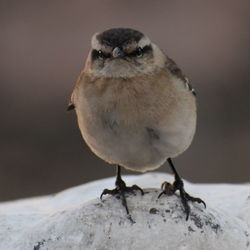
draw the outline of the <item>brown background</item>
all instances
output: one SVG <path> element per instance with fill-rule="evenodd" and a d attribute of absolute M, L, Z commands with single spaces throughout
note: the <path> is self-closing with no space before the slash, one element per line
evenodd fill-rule
<path fill-rule="evenodd" d="M 112 27 L 132 27 L 144 32 L 176 61 L 191 80 L 197 91 L 199 107 L 198 128 L 193 144 L 186 152 L 175 160 L 177 167 L 184 178 L 196 182 L 245 182 L 250 180 L 249 164 L 250 160 L 250 84 L 249 80 L 250 8 L 250 0 L 197 1 L 193 0 L 187 1 L 123 1 L 111 0 L 93 1 L 74 0 L 70 1 L 60 0 L 27 1 L 9 0 L 0 0 L 0 96 L 1 111 L 0 122 L 0 200 L 4 200 L 51 193 L 92 180 L 114 175 L 114 169 L 91 153 L 82 140 L 77 126 L 74 112 L 66 112 L 67 104 L 75 81 L 82 67 L 90 45 L 90 39 L 93 33 Z M 169 171 L 166 164 L 158 171 Z"/>

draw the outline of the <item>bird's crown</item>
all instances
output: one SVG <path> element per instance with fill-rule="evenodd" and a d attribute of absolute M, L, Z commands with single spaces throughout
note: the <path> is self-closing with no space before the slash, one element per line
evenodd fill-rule
<path fill-rule="evenodd" d="M 97 40 L 101 43 L 99 44 L 106 45 L 112 47 L 119 47 L 126 44 L 133 42 L 139 42 L 144 36 L 142 32 L 133 29 L 127 28 L 111 28 L 113 29 L 109 29 L 97 35 Z"/>

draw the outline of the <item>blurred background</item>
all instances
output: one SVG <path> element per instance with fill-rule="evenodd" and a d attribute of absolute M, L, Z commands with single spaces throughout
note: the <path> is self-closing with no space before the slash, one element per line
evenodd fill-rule
<path fill-rule="evenodd" d="M 250 86 L 249 77 L 250 55 L 249 51 L 250 39 L 250 0 L 190 1 L 143 0 L 139 1 L 95 0 L 88 1 L 76 0 L 32 1 L 0 0 L 0 101 L 1 105 L 0 128 L 0 201 L 57 192 L 66 188 L 102 178 L 115 175 L 115 168 L 97 158 L 87 147 L 81 137 L 76 121 L 75 113 L 65 111 L 76 79 L 82 68 L 90 46 L 90 40 L 93 33 L 113 27 L 130 27 L 141 30 L 163 49 L 180 66 L 191 81 L 198 94 L 198 129 L 192 145 L 184 154 L 173 160 L 182 177 L 190 181 L 197 182 L 227 182 L 234 183 L 250 181 Z M 169 167 L 165 164 L 158 171 L 170 172 Z M 125 174 L 135 174 L 125 170 Z"/>

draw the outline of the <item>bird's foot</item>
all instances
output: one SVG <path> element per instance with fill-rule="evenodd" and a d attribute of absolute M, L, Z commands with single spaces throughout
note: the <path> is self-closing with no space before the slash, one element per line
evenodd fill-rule
<path fill-rule="evenodd" d="M 163 182 L 161 188 L 163 191 L 159 194 L 158 198 L 160 198 L 163 194 L 168 195 L 173 195 L 179 189 L 181 201 L 183 205 L 186 216 L 186 220 L 188 220 L 190 213 L 190 207 L 188 203 L 188 201 L 202 203 L 206 209 L 206 204 L 202 199 L 190 196 L 184 189 L 184 184 L 182 180 L 183 179 L 176 179 L 173 184 L 171 184 L 167 182 Z"/>
<path fill-rule="evenodd" d="M 144 195 L 144 191 L 139 187 L 136 185 L 134 185 L 130 187 L 126 186 L 126 183 L 120 178 L 119 177 L 116 181 L 116 188 L 112 190 L 106 189 L 104 189 L 100 197 L 101 200 L 103 196 L 104 195 L 108 194 L 116 197 L 121 199 L 122 203 L 123 206 L 125 207 L 127 214 L 132 222 L 133 222 L 132 218 L 131 218 L 127 204 L 126 198 L 125 195 L 127 193 L 135 193 L 135 191 L 140 191 L 142 195 Z"/>

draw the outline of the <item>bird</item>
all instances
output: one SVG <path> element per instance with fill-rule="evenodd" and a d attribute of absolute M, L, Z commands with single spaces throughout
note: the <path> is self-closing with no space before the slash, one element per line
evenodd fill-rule
<path fill-rule="evenodd" d="M 88 146 L 95 155 L 112 165 L 116 165 L 117 173 L 114 190 L 105 189 L 102 193 L 101 198 L 107 194 L 121 197 L 122 203 L 129 215 L 125 194 L 138 191 L 144 194 L 144 190 L 136 185 L 128 187 L 121 176 L 121 167 L 141 173 L 157 169 L 167 161 L 174 175 L 175 179 L 173 183 L 164 182 L 161 187 L 162 191 L 157 198 L 163 195 L 171 195 L 178 191 L 188 221 L 190 212 L 189 202 L 200 202 L 206 207 L 205 203 L 202 199 L 189 195 L 184 188 L 184 184 L 173 163 L 172 159 L 184 152 L 191 144 L 196 130 L 197 110 L 196 93 L 188 79 L 174 61 L 170 58 L 154 43 L 140 31 L 130 28 L 111 28 L 93 35 L 91 42 L 91 48 L 86 60 L 85 65 L 77 80 L 70 99 L 68 110 L 75 109 L 78 123 L 82 136 Z"/>

